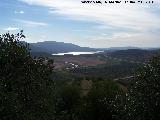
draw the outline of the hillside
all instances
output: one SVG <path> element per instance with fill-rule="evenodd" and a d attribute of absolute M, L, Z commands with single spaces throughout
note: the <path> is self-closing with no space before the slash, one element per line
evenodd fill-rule
<path fill-rule="evenodd" d="M 30 44 L 31 52 L 46 52 L 51 54 L 56 53 L 71 52 L 84 52 L 97 51 L 97 49 L 95 49 L 87 47 L 81 47 L 77 45 L 75 45 L 71 43 L 58 42 L 52 41 L 44 41 L 46 42 L 31 43 Z"/>
<path fill-rule="evenodd" d="M 127 50 L 121 50 L 109 53 L 108 54 L 109 57 L 121 59 L 126 60 L 133 61 L 142 62 L 146 62 L 152 57 L 159 54 L 160 53 L 160 49 L 153 50 L 149 50 L 135 49 L 129 49 Z"/>

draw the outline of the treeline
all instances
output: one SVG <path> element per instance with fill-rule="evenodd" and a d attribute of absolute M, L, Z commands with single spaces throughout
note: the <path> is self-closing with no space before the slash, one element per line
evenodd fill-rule
<path fill-rule="evenodd" d="M 113 52 L 111 52 L 107 55 L 113 58 L 115 58 L 125 60 L 136 62 L 146 63 L 154 56 L 156 56 L 160 54 L 160 49 L 156 48 L 158 49 L 152 50 L 148 50 L 136 49 L 120 50 Z"/>
<path fill-rule="evenodd" d="M 132 75 L 136 73 L 135 71 L 139 69 L 139 68 L 143 66 L 142 65 L 141 63 L 133 63 L 126 61 L 117 61 L 114 63 L 109 63 L 109 64 L 107 63 L 102 65 L 91 67 L 83 67 L 74 69 L 69 72 L 71 73 L 75 76 L 90 79 L 96 79 L 94 78 L 98 79 L 100 78 L 101 79 L 114 79 L 128 76 Z"/>
<path fill-rule="evenodd" d="M 71 80 L 69 81 L 56 81 L 52 80 L 51 74 L 53 73 L 52 60 L 44 58 L 32 59 L 28 49 L 28 45 L 22 44 L 18 41 L 24 38 L 23 31 L 15 35 L 7 33 L 0 36 L 0 120 L 156 120 L 160 119 L 160 57 L 155 57 L 144 67 L 128 89 L 128 92 L 121 89 L 118 84 L 110 80 L 94 80 L 85 84 L 80 81 Z"/>

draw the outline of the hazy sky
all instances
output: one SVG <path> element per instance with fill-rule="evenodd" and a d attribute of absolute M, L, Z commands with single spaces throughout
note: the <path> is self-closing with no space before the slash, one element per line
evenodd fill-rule
<path fill-rule="evenodd" d="M 0 34 L 4 33 L 8 31 L 15 33 L 23 29 L 25 34 L 28 37 L 24 40 L 28 42 L 49 41 L 59 41 L 63 42 L 72 43 L 82 46 L 97 47 L 97 48 L 130 46 L 145 47 L 160 47 L 160 0 L 154 0 L 154 4 L 145 4 L 147 3 L 139 4 L 123 4 L 125 3 L 117 4 L 82 4 L 80 0 L 0 0 Z"/>

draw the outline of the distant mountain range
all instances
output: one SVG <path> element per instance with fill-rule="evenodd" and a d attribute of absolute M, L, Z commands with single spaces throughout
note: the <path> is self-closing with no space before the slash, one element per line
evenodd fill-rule
<path fill-rule="evenodd" d="M 127 47 L 117 47 L 103 48 L 98 48 L 100 49 L 107 52 L 113 52 L 121 50 L 131 50 L 129 49 L 134 50 L 138 49 L 141 50 L 155 50 L 160 49 L 160 48 L 156 48 L 146 47 L 135 47 L 129 46 Z"/>
<path fill-rule="evenodd" d="M 86 47 L 81 47 L 77 45 L 75 45 L 71 43 L 58 42 L 54 41 L 43 41 L 45 42 L 29 43 L 29 45 L 30 51 L 33 56 L 51 56 L 53 54 L 58 53 L 73 52 L 92 52 L 100 50 L 98 49 Z M 22 41 L 23 44 L 27 43 L 23 41 Z"/>
<path fill-rule="evenodd" d="M 68 43 L 52 41 L 43 41 L 45 42 L 29 43 L 29 48 L 32 50 L 30 50 L 32 55 L 35 56 L 51 56 L 53 54 L 57 53 L 74 52 L 88 52 L 101 51 L 105 51 L 106 53 L 111 52 L 113 52 L 121 50 L 127 50 L 131 49 L 132 52 L 135 49 L 143 50 L 144 48 L 132 47 L 119 47 L 103 48 L 93 48 L 85 47 L 81 47 L 77 45 L 71 44 L 73 43 Z M 149 50 L 153 50 L 156 48 L 145 48 L 145 49 Z M 24 44 L 27 42 L 24 41 L 20 41 Z M 135 52 L 140 52 L 138 51 L 137 51 Z"/>
<path fill-rule="evenodd" d="M 97 49 L 86 47 L 81 47 L 77 45 L 75 45 L 71 43 L 58 42 L 52 41 L 44 41 L 46 42 L 31 43 L 30 44 L 32 47 L 32 49 L 31 47 L 32 51 L 38 51 L 35 49 L 38 48 L 41 48 L 42 51 L 45 51 L 52 54 L 54 53 L 69 52 L 74 52 L 72 51 L 77 52 L 84 52 L 97 51 Z M 33 48 L 34 47 L 32 46 L 37 47 L 35 48 Z"/>

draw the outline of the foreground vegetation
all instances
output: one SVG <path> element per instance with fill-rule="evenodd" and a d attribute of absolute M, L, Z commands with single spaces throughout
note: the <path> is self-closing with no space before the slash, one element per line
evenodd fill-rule
<path fill-rule="evenodd" d="M 43 64 L 43 58 L 36 60 L 32 59 L 28 50 L 28 45 L 24 45 L 19 42 L 20 39 L 24 38 L 23 31 L 22 31 L 16 35 L 10 35 L 9 33 L 3 34 L 5 35 L 0 36 L 0 87 L 0 119 L 5 120 L 31 120 L 31 119 L 35 120 L 39 119 L 39 120 L 43 119 L 47 120 L 53 117 L 52 112 L 53 114 L 53 101 L 50 99 L 53 99 L 53 81 L 50 80 L 49 75 L 51 74 L 52 70 L 49 66 L 49 64 Z"/>
<path fill-rule="evenodd" d="M 15 35 L 7 33 L 0 36 L 0 120 L 147 120 L 156 120 L 160 119 L 160 57 L 155 57 L 147 64 L 143 68 L 138 74 L 132 82 L 127 91 L 121 88 L 117 83 L 112 80 L 109 80 L 105 78 L 91 80 L 89 79 L 84 81 L 72 79 L 68 80 L 69 78 L 62 80 L 54 80 L 54 75 L 58 77 L 59 75 L 63 75 L 68 76 L 67 73 L 58 73 L 54 74 L 52 65 L 54 60 L 43 58 L 33 59 L 30 54 L 28 45 L 25 45 L 18 41 L 24 38 L 23 31 L 19 33 Z M 61 79 L 62 76 L 58 78 Z"/>

